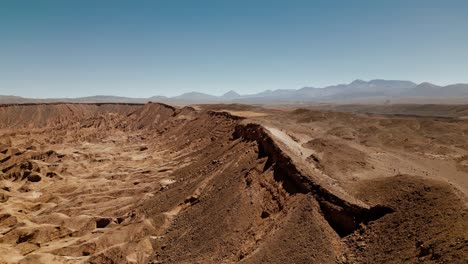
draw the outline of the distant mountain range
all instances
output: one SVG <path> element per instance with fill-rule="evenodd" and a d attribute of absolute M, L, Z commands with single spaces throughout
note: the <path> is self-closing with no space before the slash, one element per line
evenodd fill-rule
<path fill-rule="evenodd" d="M 299 89 L 290 89 L 268 90 L 255 94 L 251 94 L 241 95 L 234 91 L 230 91 L 221 96 L 217 96 L 196 92 L 185 93 L 181 95 L 172 97 L 159 96 L 155 96 L 148 98 L 134 98 L 110 96 L 95 96 L 76 98 L 61 98 L 39 99 L 25 98 L 14 96 L 0 96 L 0 104 L 46 103 L 57 102 L 88 103 L 102 103 L 106 102 L 115 103 L 145 103 L 149 101 L 179 104 L 224 103 L 272 104 L 285 103 L 360 103 L 398 102 L 435 103 L 468 103 L 468 84 L 456 84 L 445 86 L 439 86 L 426 82 L 419 84 L 408 81 L 375 79 L 370 81 L 356 80 L 348 84 L 341 84 L 322 88 L 306 87 Z"/>

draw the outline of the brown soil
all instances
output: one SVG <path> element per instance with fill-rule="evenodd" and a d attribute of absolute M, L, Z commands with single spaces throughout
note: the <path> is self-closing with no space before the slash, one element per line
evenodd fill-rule
<path fill-rule="evenodd" d="M 465 121 L 410 117 L 385 117 L 301 109 L 293 111 L 238 105 L 220 105 L 178 108 L 162 104 L 151 103 L 144 105 L 118 104 L 51 104 L 0 106 L 0 263 L 346 263 L 466 263 L 468 247 L 467 189 L 468 125 Z"/>
<path fill-rule="evenodd" d="M 359 183 L 357 195 L 370 203 L 385 204 L 395 209 L 395 213 L 388 215 L 361 228 L 352 235 L 346 238 L 346 242 L 350 244 L 350 259 L 358 263 L 418 263 L 422 262 L 439 263 L 462 263 L 467 261 L 468 239 L 468 211 L 462 199 L 456 195 L 457 191 L 451 186 L 435 181 L 418 178 L 406 175 L 400 175 L 390 178 L 367 181 Z"/>

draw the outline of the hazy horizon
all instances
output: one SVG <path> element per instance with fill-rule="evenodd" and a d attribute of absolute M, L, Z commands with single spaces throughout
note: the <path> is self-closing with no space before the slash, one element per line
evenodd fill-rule
<path fill-rule="evenodd" d="M 370 80 L 374 79 L 405 80 L 443 85 L 468 82 L 466 75 L 468 71 L 468 35 L 465 31 L 468 26 L 468 1 L 393 1 L 389 2 L 365 1 L 254 1 L 200 1 L 196 2 L 158 1 L 67 2 L 47 0 L 43 1 L 13 1 L 0 4 L 0 33 L 3 37 L 0 43 L 0 94 L 36 98 L 56 98 L 106 95 L 145 98 L 157 95 L 174 96 L 193 91 L 220 96 L 231 89 L 241 94 L 254 94 L 265 90 L 298 89 L 305 86 L 320 87 L 351 82 L 356 79 Z"/>
<path fill-rule="evenodd" d="M 168 96 L 159 94 L 154 94 L 150 96 L 142 97 L 130 96 L 110 94 L 90 94 L 81 96 L 73 97 L 31 97 L 25 96 L 23 98 L 38 99 L 62 99 L 71 98 L 69 99 L 78 98 L 92 97 L 107 96 L 121 97 L 134 98 L 141 98 L 145 99 L 153 97 L 164 96 L 169 98 L 183 95 L 188 94 L 193 92 L 216 96 L 221 96 L 229 92 L 233 91 L 243 96 L 254 95 L 262 92 L 269 91 L 276 91 L 271 89 L 267 89 L 265 90 L 259 91 L 255 93 L 240 93 L 235 90 L 231 90 L 218 94 L 212 94 L 205 92 L 201 92 L 196 90 L 188 91 L 178 94 Z M 331 84 L 323 87 L 311 86 L 294 88 L 276 89 L 277 90 L 298 90 L 302 88 L 313 88 L 322 89 L 339 85 L 346 85 L 350 84 L 355 81 L 360 81 L 369 82 L 377 80 L 392 81 L 405 81 L 412 82 L 414 81 L 408 80 L 398 80 L 380 79 L 364 80 L 359 78 L 351 81 L 347 83 L 341 83 Z M 0 96 L 15 96 L 22 97 L 24 96 L 20 96 L 12 94 L 0 94 Z M 466 84 L 464 83 L 451 83 L 447 85 L 462 84 Z M 444 86 L 436 83 L 430 83 L 442 87 Z M 417 85 L 425 82 L 413 82 Z"/>

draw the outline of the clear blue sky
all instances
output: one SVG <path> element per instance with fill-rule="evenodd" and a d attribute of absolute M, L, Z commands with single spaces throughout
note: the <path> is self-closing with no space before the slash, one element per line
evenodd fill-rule
<path fill-rule="evenodd" d="M 148 97 L 154 95 L 175 95 L 190 91 L 199 91 L 218 95 L 232 89 L 242 93 L 253 93 L 268 89 L 296 89 L 305 86 L 319 87 L 340 83 L 346 83 L 358 78 L 367 80 L 376 78 L 412 80 L 416 82 L 428 81 L 438 84 L 468 82 L 468 1 L 416 0 L 323 1 L 225 0 L 167 0 L 142 1 L 94 0 L 64 1 L 35 0 L 2 0 L 0 4 L 0 93 L 31 97 L 73 97 L 103 94 L 138 97 Z"/>

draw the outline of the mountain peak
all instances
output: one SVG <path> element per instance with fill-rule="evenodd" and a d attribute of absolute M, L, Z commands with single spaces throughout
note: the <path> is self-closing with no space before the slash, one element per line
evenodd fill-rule
<path fill-rule="evenodd" d="M 241 95 L 234 91 L 235 90 L 231 90 L 227 92 L 221 96 L 222 98 L 229 99 L 237 98 L 241 96 Z"/>
<path fill-rule="evenodd" d="M 422 83 L 421 83 L 417 86 L 424 87 L 439 87 L 436 85 L 428 82 L 424 82 Z"/>
<path fill-rule="evenodd" d="M 181 100 L 196 101 L 213 101 L 217 99 L 217 97 L 215 96 L 199 92 L 188 92 L 171 98 L 174 99 Z"/>
<path fill-rule="evenodd" d="M 363 84 L 367 84 L 367 82 L 363 80 L 359 79 L 357 79 L 355 80 L 349 84 L 352 85 L 357 85 L 357 84 L 361 85 Z"/>

